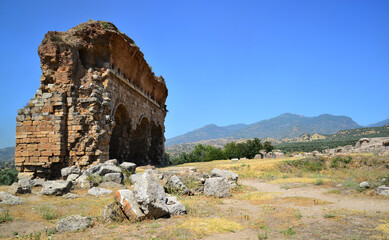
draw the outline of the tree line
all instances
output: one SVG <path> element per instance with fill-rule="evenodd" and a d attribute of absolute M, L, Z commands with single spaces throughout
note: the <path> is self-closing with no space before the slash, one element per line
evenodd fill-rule
<path fill-rule="evenodd" d="M 272 142 L 266 141 L 262 143 L 260 139 L 256 138 L 255 139 L 237 143 L 235 142 L 231 142 L 226 144 L 223 149 L 217 148 L 212 146 L 200 144 L 196 145 L 193 151 L 189 153 L 184 152 L 178 155 L 177 157 L 170 159 L 170 164 L 174 165 L 192 162 L 205 162 L 210 161 L 237 158 L 246 158 L 251 159 L 262 150 L 269 152 L 273 150 Z"/>

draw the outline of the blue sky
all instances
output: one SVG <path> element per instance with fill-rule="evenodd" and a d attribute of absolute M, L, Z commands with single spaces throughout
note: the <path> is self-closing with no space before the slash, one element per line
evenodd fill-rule
<path fill-rule="evenodd" d="M 24 106 L 39 87 L 40 65 L 37 49 L 45 33 L 50 30 L 63 31 L 89 19 L 110 21 L 134 40 L 157 75 L 164 75 L 170 93 L 167 102 L 169 112 L 166 119 L 166 137 L 170 138 L 211 123 L 223 126 L 238 123 L 252 123 L 288 112 L 310 116 L 326 113 L 349 116 L 359 124 L 364 125 L 380 121 L 389 117 L 389 109 L 387 105 L 389 81 L 389 1 L 329 0 L 205 1 L 94 1 L 0 1 L 0 51 L 2 55 L 0 62 L 2 67 L 0 95 L 0 147 L 13 146 L 14 142 L 17 109 Z"/>

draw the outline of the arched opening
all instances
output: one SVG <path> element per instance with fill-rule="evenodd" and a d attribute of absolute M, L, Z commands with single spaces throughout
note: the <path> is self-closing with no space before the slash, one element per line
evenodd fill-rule
<path fill-rule="evenodd" d="M 145 165 L 150 164 L 150 162 L 148 154 L 150 147 L 151 143 L 150 134 L 150 130 L 149 123 L 148 119 L 144 117 L 134 131 L 131 132 L 130 151 L 130 160 L 138 165 Z"/>
<path fill-rule="evenodd" d="M 114 117 L 116 123 L 113 129 L 110 141 L 110 145 L 109 154 L 110 159 L 116 159 L 120 162 L 130 161 L 130 130 L 131 132 L 130 124 L 129 115 L 126 109 L 123 105 L 119 105 L 116 110 Z"/>
<path fill-rule="evenodd" d="M 157 125 L 153 125 L 151 129 L 151 146 L 149 152 L 149 156 L 152 165 L 165 165 L 164 160 L 164 135 L 161 126 Z"/>

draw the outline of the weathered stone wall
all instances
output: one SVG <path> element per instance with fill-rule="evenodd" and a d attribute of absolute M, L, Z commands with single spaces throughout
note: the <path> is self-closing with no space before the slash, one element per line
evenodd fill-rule
<path fill-rule="evenodd" d="M 148 164 L 161 165 L 165 164 L 164 151 L 164 121 L 166 114 L 166 104 L 167 90 L 164 79 L 154 75 L 139 49 L 130 38 L 118 31 L 114 25 L 107 22 L 95 21 L 79 25 L 65 32 L 50 32 L 46 34 L 38 50 L 41 61 L 42 74 L 40 87 L 33 98 L 23 109 L 19 109 L 17 118 L 15 160 L 18 170 L 22 172 L 32 172 L 39 177 L 55 177 L 62 167 L 78 164 L 81 168 L 94 163 L 103 162 L 111 158 L 117 158 L 120 162 L 129 161 L 142 165 Z"/>

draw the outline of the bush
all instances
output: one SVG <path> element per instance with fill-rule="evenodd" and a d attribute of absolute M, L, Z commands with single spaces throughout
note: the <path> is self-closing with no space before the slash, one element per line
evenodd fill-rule
<path fill-rule="evenodd" d="M 323 180 L 321 179 L 317 179 L 314 183 L 314 185 L 322 185 L 323 184 Z"/>
<path fill-rule="evenodd" d="M 42 219 L 49 220 L 55 219 L 59 216 L 58 215 L 55 209 L 49 206 L 43 206 L 39 209 L 39 213 L 42 218 Z"/>
<path fill-rule="evenodd" d="M 13 220 L 12 216 L 10 214 L 8 209 L 4 211 L 2 211 L 2 213 L 0 215 L 0 223 L 11 221 Z"/>
<path fill-rule="evenodd" d="M 99 184 L 104 181 L 104 177 L 99 175 L 97 175 L 91 174 L 87 176 L 86 180 L 94 183 Z"/>
<path fill-rule="evenodd" d="M 0 185 L 13 185 L 11 184 L 18 181 L 17 177 L 18 173 L 16 169 L 4 169 L 0 170 Z"/>
<path fill-rule="evenodd" d="M 344 167 L 351 162 L 352 158 L 351 156 L 345 157 L 341 157 L 337 156 L 337 157 L 332 158 L 332 161 L 330 165 L 331 168 L 339 168 L 341 165 L 342 163 L 343 167 Z"/>

